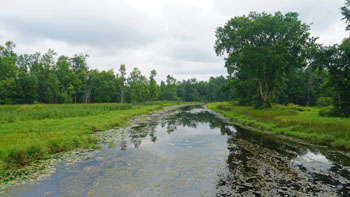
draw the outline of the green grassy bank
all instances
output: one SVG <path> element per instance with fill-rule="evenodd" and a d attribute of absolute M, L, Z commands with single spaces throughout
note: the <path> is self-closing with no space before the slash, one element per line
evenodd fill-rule
<path fill-rule="evenodd" d="M 63 152 L 79 148 L 89 148 L 97 146 L 97 139 L 89 135 L 93 132 L 105 130 L 114 127 L 125 126 L 131 117 L 147 113 L 151 111 L 158 110 L 165 106 L 176 105 L 180 103 L 176 102 L 153 102 L 138 105 L 124 104 L 73 104 L 49 105 L 45 104 L 35 105 L 0 105 L 0 180 L 13 175 L 15 170 L 27 165 L 34 161 L 47 158 L 51 155 L 56 153 Z"/>
<path fill-rule="evenodd" d="M 343 150 L 350 150 L 350 118 L 323 117 L 319 116 L 319 108 L 311 107 L 303 107 L 295 105 L 289 105 L 285 106 L 281 105 L 275 105 L 270 109 L 265 109 L 261 110 L 246 106 L 239 106 L 229 102 L 222 102 L 218 103 L 211 103 L 207 104 L 208 108 L 214 111 L 222 114 L 230 120 L 236 123 L 262 130 L 266 130 L 289 136 L 295 137 L 315 144 L 331 146 L 332 147 Z"/>

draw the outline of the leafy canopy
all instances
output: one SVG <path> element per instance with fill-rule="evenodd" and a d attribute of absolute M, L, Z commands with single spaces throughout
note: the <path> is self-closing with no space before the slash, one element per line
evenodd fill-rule
<path fill-rule="evenodd" d="M 345 20 L 348 24 L 346 28 L 346 30 L 350 30 L 350 0 L 346 0 L 345 4 L 342 8 L 341 6 L 341 12 L 344 17 L 343 16 L 343 20 Z"/>
<path fill-rule="evenodd" d="M 259 93 L 264 103 L 269 102 L 271 94 L 274 89 L 288 73 L 296 67 L 303 67 L 306 63 L 306 52 L 312 42 L 309 31 L 310 27 L 299 20 L 297 13 L 291 12 L 284 15 L 279 12 L 273 14 L 251 12 L 248 16 L 235 17 L 228 21 L 224 27 L 217 28 L 216 35 L 215 51 L 218 56 L 227 55 L 225 59 L 225 65 L 229 74 L 233 78 L 238 74 L 247 76 L 248 80 L 257 80 L 259 85 L 258 87 Z"/>

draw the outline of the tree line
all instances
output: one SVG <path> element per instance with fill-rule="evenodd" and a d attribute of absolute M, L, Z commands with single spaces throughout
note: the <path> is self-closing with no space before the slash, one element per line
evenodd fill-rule
<path fill-rule="evenodd" d="M 158 84 L 155 78 L 157 74 L 156 70 L 152 70 L 147 78 L 136 66 L 127 76 L 127 70 L 125 65 L 121 64 L 117 74 L 112 70 L 104 71 L 100 71 L 96 69 L 90 69 L 87 65 L 87 61 L 88 55 L 81 54 L 70 57 L 61 55 L 57 58 L 57 53 L 53 50 L 49 49 L 45 54 L 41 55 L 40 53 L 19 55 L 14 52 L 15 44 L 10 41 L 3 46 L 0 45 L 0 104 L 22 104 L 45 103 L 51 104 L 68 103 L 103 103 L 107 102 L 128 103 L 137 103 L 141 102 L 162 100 L 167 101 L 222 101 L 228 99 L 230 93 L 222 93 L 221 86 L 226 83 L 226 79 L 222 76 L 218 77 L 211 77 L 209 81 L 198 81 L 194 78 L 188 80 L 178 81 L 173 77 L 168 75 L 165 81 Z"/>
<path fill-rule="evenodd" d="M 225 66 L 228 72 L 227 88 L 233 92 L 233 96 L 241 105 L 251 105 L 257 108 L 271 107 L 272 102 L 283 104 L 292 103 L 306 106 L 319 105 L 334 105 L 333 109 L 327 111 L 326 115 L 350 116 L 350 38 L 345 38 L 342 43 L 329 46 L 325 46 L 317 42 L 317 38 L 310 36 L 310 26 L 300 21 L 298 13 L 292 12 L 284 14 L 277 12 L 273 14 L 251 12 L 250 14 L 230 19 L 223 27 L 218 27 L 216 31 L 216 42 L 214 47 L 218 56 L 225 56 Z M 341 11 L 347 24 L 346 30 L 350 30 L 350 0 L 347 0 Z"/>

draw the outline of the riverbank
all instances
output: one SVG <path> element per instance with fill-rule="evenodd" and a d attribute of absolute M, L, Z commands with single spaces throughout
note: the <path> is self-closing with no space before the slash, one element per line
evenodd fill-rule
<path fill-rule="evenodd" d="M 110 128 L 127 126 L 128 120 L 135 116 L 148 113 L 169 106 L 182 104 L 177 102 L 154 102 L 137 105 L 123 104 L 79 104 L 47 105 L 43 104 L 37 105 L 6 105 L 0 107 L 0 181 L 8 181 L 27 174 L 28 172 L 23 167 L 39 160 L 44 160 L 57 153 L 62 153 L 77 149 L 83 149 L 94 148 L 98 146 L 98 139 L 90 134 L 98 131 L 102 131 Z"/>
<path fill-rule="evenodd" d="M 247 126 L 261 130 L 274 132 L 280 134 L 297 138 L 314 144 L 330 146 L 342 150 L 350 150 L 350 118 L 323 117 L 319 116 L 319 109 L 314 107 L 304 107 L 293 105 L 284 106 L 280 105 L 274 105 L 272 109 L 266 109 L 260 110 L 245 106 L 239 106 L 229 102 L 218 102 L 216 103 L 211 103 L 207 104 L 208 108 L 218 113 L 222 114 L 231 121 L 242 125 Z"/>

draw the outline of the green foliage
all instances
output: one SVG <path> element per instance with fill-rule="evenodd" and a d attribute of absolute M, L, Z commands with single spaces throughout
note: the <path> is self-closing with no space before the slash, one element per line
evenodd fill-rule
<path fill-rule="evenodd" d="M 57 104 L 82 103 L 136 103 L 161 100 L 170 101 L 178 101 L 182 99 L 184 101 L 218 101 L 227 100 L 228 93 L 222 93 L 220 86 L 226 82 L 225 77 L 210 78 L 209 82 L 192 79 L 188 81 L 179 82 L 173 77 L 168 75 L 166 81 L 158 85 L 155 78 L 157 74 L 156 70 L 151 71 L 149 78 L 143 75 L 139 69 L 135 67 L 127 77 L 125 64 L 120 65 L 119 72 L 115 74 L 113 70 L 103 71 L 88 68 L 87 61 L 88 55 L 80 54 L 72 57 L 60 56 L 56 59 L 57 53 L 53 50 L 49 48 L 48 52 L 42 55 L 38 53 L 29 55 L 27 54 L 17 56 L 13 51 L 15 44 L 11 42 L 7 42 L 5 46 L 0 46 L 0 104 L 32 104 L 36 103 Z"/>
<path fill-rule="evenodd" d="M 150 100 L 153 101 L 158 100 L 159 94 L 159 89 L 156 81 L 155 78 L 157 74 L 156 70 L 152 70 L 150 74 L 149 81 L 149 86 Z"/>
<path fill-rule="evenodd" d="M 197 101 L 209 102 L 214 101 L 225 101 L 229 100 L 230 95 L 230 91 L 223 91 L 223 88 L 227 81 L 223 76 L 218 76 L 220 77 L 210 77 L 209 81 L 198 81 L 194 78 L 177 82 L 177 96 L 181 98 L 182 101 L 190 102 Z"/>
<path fill-rule="evenodd" d="M 330 97 L 322 97 L 318 98 L 316 103 L 318 107 L 319 106 L 325 106 L 323 107 L 327 106 L 331 106 L 332 104 L 332 98 Z"/>
<path fill-rule="evenodd" d="M 346 26 L 346 30 L 350 30 L 350 0 L 346 0 L 345 4 L 342 8 L 341 6 L 341 12 L 344 17 L 343 16 L 343 20 L 345 20 L 348 25 Z"/>
<path fill-rule="evenodd" d="M 306 63 L 306 50 L 313 41 L 309 34 L 310 27 L 299 20 L 297 13 L 288 13 L 284 15 L 277 11 L 274 15 L 263 13 L 252 12 L 247 16 L 237 17 L 233 18 L 226 23 L 224 27 L 217 28 L 216 33 L 216 37 L 215 50 L 218 56 L 226 54 L 229 56 L 225 60 L 225 66 L 230 76 L 239 80 L 256 81 L 254 93 L 260 95 L 264 103 L 259 105 L 270 107 L 271 96 L 276 87 L 282 82 L 284 77 L 290 73 L 295 68 L 302 68 Z M 243 85 L 239 81 L 239 85 Z"/>
<path fill-rule="evenodd" d="M 319 115 L 323 117 L 330 117 L 335 116 L 333 108 L 329 107 L 325 108 L 323 108 L 319 111 Z"/>
<path fill-rule="evenodd" d="M 350 117 L 350 38 L 346 38 L 340 46 L 335 45 L 328 47 L 324 47 L 320 49 L 320 57 L 319 61 L 321 62 L 322 66 L 328 70 L 330 79 L 329 82 L 333 87 L 335 92 L 333 95 L 333 106 L 334 104 L 333 114 L 337 116 L 343 116 Z"/>
<path fill-rule="evenodd" d="M 256 128 L 262 130 L 267 130 L 286 135 L 298 138 L 317 144 L 326 145 L 345 150 L 350 150 L 350 123 L 349 118 L 345 118 L 323 117 L 319 115 L 320 109 L 313 107 L 302 107 L 294 104 L 284 105 L 273 105 L 273 109 L 263 109 L 258 110 L 248 106 L 242 106 L 234 105 L 231 103 L 208 103 L 207 107 L 215 111 L 224 115 L 228 118 L 236 123 Z"/>

